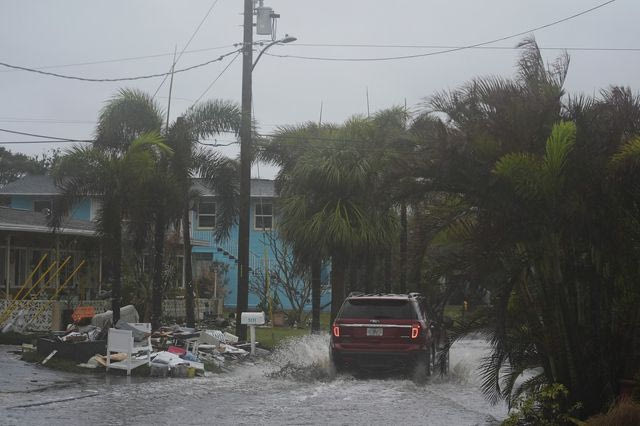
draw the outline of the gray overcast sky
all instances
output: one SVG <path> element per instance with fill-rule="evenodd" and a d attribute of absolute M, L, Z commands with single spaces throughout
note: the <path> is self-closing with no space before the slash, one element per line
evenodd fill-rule
<path fill-rule="evenodd" d="M 174 46 L 181 50 L 215 0 L 94 0 L 0 0 L 0 61 L 33 68 L 168 53 L 158 58 L 49 69 L 53 72 L 95 78 L 111 78 L 166 72 L 170 67 Z M 384 62 L 325 62 L 264 56 L 254 73 L 254 112 L 263 132 L 271 132 L 276 125 L 318 120 L 321 100 L 324 104 L 323 121 L 340 122 L 354 114 L 366 113 L 366 90 L 368 86 L 371 111 L 405 103 L 416 109 L 424 98 L 439 90 L 452 89 L 477 75 L 512 75 L 518 52 L 514 50 L 493 50 L 477 49 L 421 58 Z M 427 45 L 469 45 L 524 31 L 571 15 L 597 5 L 606 0 L 321 0 L 264 0 L 280 14 L 278 35 L 291 34 L 301 43 Z M 93 83 L 67 80 L 0 68 L 0 128 L 80 139 L 92 138 L 98 110 L 120 87 L 134 87 L 153 93 L 162 79 L 155 79 L 124 83 Z M 620 0 L 588 14 L 533 33 L 541 47 L 571 47 L 640 48 L 640 1 Z M 566 87 L 569 92 L 593 93 L 612 84 L 638 88 L 640 52 L 569 51 L 572 60 Z M 242 40 L 242 0 L 220 0 L 192 42 L 188 50 L 232 45 Z M 192 104 L 226 65 L 228 60 L 175 76 L 171 114 L 173 118 Z M 294 44 L 272 47 L 273 54 L 342 57 L 373 57 L 405 55 L 439 50 L 407 48 L 349 48 L 298 46 Z M 241 58 L 236 60 L 205 97 L 241 100 Z M 233 49 L 229 47 L 184 55 L 176 68 L 204 62 Z M 9 150 L 34 154 L 52 148 L 45 145 L 2 145 Z M 273 177 L 273 168 L 253 169 L 253 176 Z M 0 132 L 0 141 L 35 140 Z M 158 101 L 166 107 L 168 88 L 166 83 L 158 94 Z M 520 39 L 512 39 L 494 45 L 514 46 Z M 559 51 L 543 51 L 546 59 L 553 59 Z M 235 156 L 237 147 L 230 147 L 223 152 Z M 230 135 L 219 138 L 228 143 Z"/>

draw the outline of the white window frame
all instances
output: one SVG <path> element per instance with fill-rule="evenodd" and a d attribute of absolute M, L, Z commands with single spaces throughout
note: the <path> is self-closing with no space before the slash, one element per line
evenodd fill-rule
<path fill-rule="evenodd" d="M 212 200 L 201 200 L 198 202 L 197 221 L 197 229 L 215 229 L 217 210 L 217 205 L 216 201 Z M 214 214 L 208 213 L 201 213 L 200 208 L 202 203 L 208 203 L 213 204 L 214 208 Z M 200 226 L 200 216 L 209 217 L 213 217 L 213 222 L 214 222 L 213 226 Z"/>
<path fill-rule="evenodd" d="M 273 209 L 273 201 L 262 202 L 264 201 L 257 201 L 254 207 L 254 211 L 253 220 L 254 230 L 259 231 L 269 231 L 273 229 L 274 222 Z M 271 227 L 258 227 L 257 224 L 259 216 L 263 220 L 263 224 L 265 218 L 271 218 Z M 258 214 L 258 206 L 263 207 L 265 205 L 271 205 L 271 214 L 264 214 L 262 211 L 262 214 Z"/>

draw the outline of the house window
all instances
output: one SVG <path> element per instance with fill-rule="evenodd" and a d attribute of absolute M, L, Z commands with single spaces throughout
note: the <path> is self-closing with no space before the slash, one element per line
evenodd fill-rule
<path fill-rule="evenodd" d="M 200 201 L 198 204 L 198 228 L 214 228 L 216 223 L 216 203 L 209 201 Z"/>
<path fill-rule="evenodd" d="M 273 208 L 272 203 L 268 202 L 257 202 L 255 206 L 255 218 L 254 225 L 255 229 L 260 230 L 271 230 L 273 223 Z"/>
<path fill-rule="evenodd" d="M 47 209 L 50 213 L 52 205 L 51 200 L 38 200 L 33 203 L 35 213 L 36 212 L 42 212 Z"/>

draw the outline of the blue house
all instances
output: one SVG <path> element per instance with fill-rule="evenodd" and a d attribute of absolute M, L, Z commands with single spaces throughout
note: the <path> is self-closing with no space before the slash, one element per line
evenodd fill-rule
<path fill-rule="evenodd" d="M 73 251 L 73 262 L 77 263 L 81 258 L 89 261 L 91 274 L 80 287 L 88 299 L 102 287 L 102 258 L 93 223 L 100 208 L 100 199 L 88 198 L 78 203 L 73 209 L 63 228 L 54 234 L 46 226 L 46 214 L 52 207 L 54 198 L 61 194 L 50 176 L 26 176 L 0 188 L 0 199 L 4 200 L 5 207 L 0 208 L 0 282 L 7 296 L 14 292 L 35 265 L 42 252 L 52 251 L 60 245 L 60 238 L 68 245 L 82 245 L 83 251 Z M 229 238 L 224 241 L 216 241 L 213 236 L 217 207 L 215 194 L 199 180 L 195 179 L 192 186 L 200 195 L 191 212 L 190 231 L 192 243 L 192 261 L 194 281 L 211 278 L 214 294 L 217 298 L 224 297 L 225 306 L 235 307 L 237 295 L 237 250 L 238 230 L 237 225 L 231 229 Z M 282 247 L 273 233 L 277 225 L 277 215 L 274 209 L 274 202 L 277 197 L 273 180 L 252 179 L 251 187 L 250 268 L 252 272 L 250 280 L 264 280 L 276 268 L 274 247 Z M 182 250 L 177 250 L 176 255 L 177 264 L 182 266 L 182 274 L 177 273 L 176 287 L 184 287 L 184 264 Z M 249 293 L 249 306 L 255 306 L 260 302 L 258 294 Z M 279 297 L 285 309 L 290 307 L 285 296 Z M 37 232 L 30 224 L 38 222 Z"/>

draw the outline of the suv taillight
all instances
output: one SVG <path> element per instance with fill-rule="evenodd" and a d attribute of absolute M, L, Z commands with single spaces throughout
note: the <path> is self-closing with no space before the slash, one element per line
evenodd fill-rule
<path fill-rule="evenodd" d="M 335 337 L 339 337 L 340 335 L 340 327 L 334 324 L 332 328 L 333 336 Z"/>
<path fill-rule="evenodd" d="M 418 324 L 414 324 L 411 328 L 411 337 L 412 339 L 416 339 L 419 335 L 420 331 L 420 325 Z"/>

